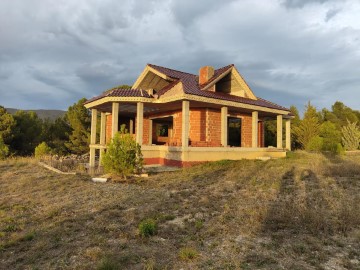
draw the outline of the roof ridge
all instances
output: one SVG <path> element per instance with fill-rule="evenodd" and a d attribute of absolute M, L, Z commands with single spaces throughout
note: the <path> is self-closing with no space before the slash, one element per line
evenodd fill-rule
<path fill-rule="evenodd" d="M 227 69 L 231 67 L 232 67 L 236 66 L 233 64 L 229 64 L 229 65 L 221 67 L 217 69 L 214 70 L 216 71 L 221 69 L 225 69 L 226 68 Z"/>
<path fill-rule="evenodd" d="M 148 63 L 147 65 L 155 67 L 163 68 L 169 70 L 182 73 L 194 76 L 198 76 L 197 75 L 190 73 L 182 71 L 169 68 L 165 67 L 152 64 Z"/>

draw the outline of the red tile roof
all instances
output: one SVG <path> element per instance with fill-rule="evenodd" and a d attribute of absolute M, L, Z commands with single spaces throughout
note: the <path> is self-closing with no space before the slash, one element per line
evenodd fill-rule
<path fill-rule="evenodd" d="M 243 97 L 235 96 L 230 94 L 219 92 L 206 91 L 201 89 L 218 78 L 222 74 L 235 66 L 233 64 L 214 70 L 214 76 L 210 79 L 208 83 L 204 85 L 199 85 L 198 80 L 198 76 L 193 74 L 188 73 L 167 68 L 150 64 L 147 65 L 151 67 L 163 74 L 176 80 L 157 92 L 158 97 L 160 97 L 174 86 L 180 81 L 183 85 L 183 89 L 185 94 L 187 94 L 223 100 L 236 102 L 263 107 L 288 111 L 290 111 L 289 109 L 276 104 L 266 100 L 259 98 L 255 100 Z M 87 103 L 106 97 L 136 97 L 153 98 L 146 91 L 139 89 L 123 89 L 115 89 L 88 100 Z"/>
<path fill-rule="evenodd" d="M 92 98 L 86 101 L 85 104 L 89 103 L 102 98 L 107 97 L 136 97 L 151 98 L 153 97 L 149 95 L 147 91 L 139 89 L 131 89 L 118 88 L 108 91 L 105 92 L 98 96 Z"/>
<path fill-rule="evenodd" d="M 220 92 L 216 92 L 201 90 L 205 85 L 199 85 L 198 80 L 198 76 L 196 75 L 158 66 L 151 64 L 147 64 L 151 67 L 171 78 L 178 80 L 173 83 L 181 81 L 183 85 L 185 94 L 188 94 L 205 97 L 236 102 L 264 107 L 275 109 L 284 110 L 289 111 L 289 109 L 268 101 L 264 99 L 258 98 L 258 100 L 255 100 L 243 97 L 236 96 L 229 94 Z M 219 76 L 235 65 L 232 64 L 215 70 L 213 78 L 210 79 L 208 83 L 210 83 L 216 79 Z M 166 87 L 159 91 L 158 90 L 159 97 L 172 87 Z"/>

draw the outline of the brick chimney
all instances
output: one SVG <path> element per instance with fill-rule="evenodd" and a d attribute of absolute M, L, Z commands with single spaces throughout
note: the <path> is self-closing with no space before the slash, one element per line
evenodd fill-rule
<path fill-rule="evenodd" d="M 213 77 L 214 73 L 214 68 L 211 66 L 203 66 L 205 67 L 201 67 L 199 71 L 199 84 L 201 85 L 206 83 Z"/>

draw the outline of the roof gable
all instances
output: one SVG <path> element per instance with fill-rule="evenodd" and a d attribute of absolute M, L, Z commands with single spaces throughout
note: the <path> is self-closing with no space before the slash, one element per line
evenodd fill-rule
<path fill-rule="evenodd" d="M 158 91 L 169 85 L 171 82 L 175 81 L 175 79 L 170 77 L 163 73 L 153 68 L 149 65 L 147 65 L 143 71 L 137 79 L 133 85 L 132 88 L 137 89 L 154 89 Z"/>
<path fill-rule="evenodd" d="M 216 70 L 214 76 L 209 81 L 209 82 L 201 87 L 201 90 L 206 90 L 211 89 L 216 92 L 220 92 L 237 96 L 256 100 L 257 98 L 243 78 L 236 69 L 234 65 L 231 65 L 226 67 Z"/>

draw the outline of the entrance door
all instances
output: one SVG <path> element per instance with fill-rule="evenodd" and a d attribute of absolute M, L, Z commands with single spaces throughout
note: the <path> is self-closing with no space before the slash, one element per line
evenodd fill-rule
<path fill-rule="evenodd" d="M 239 118 L 228 117 L 228 144 L 229 146 L 240 147 L 241 145 L 241 119 Z"/>

